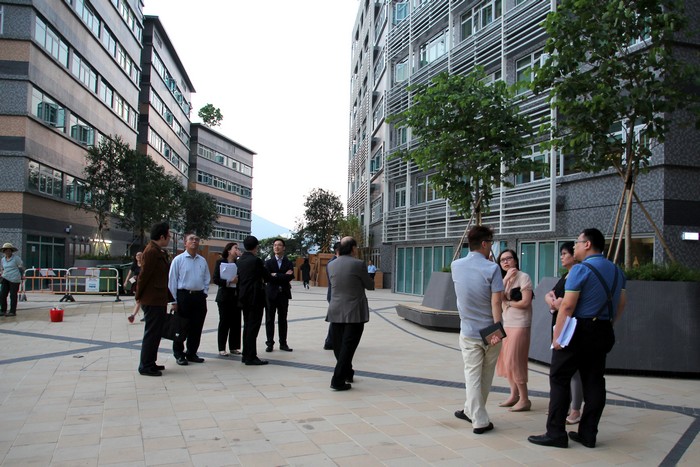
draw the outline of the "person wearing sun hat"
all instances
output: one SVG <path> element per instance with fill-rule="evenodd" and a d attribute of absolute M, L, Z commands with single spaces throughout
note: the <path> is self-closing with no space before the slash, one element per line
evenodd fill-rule
<path fill-rule="evenodd" d="M 1 280 L 0 303 L 1 308 L 0 312 L 0 316 L 16 316 L 18 293 L 22 278 L 24 266 L 20 257 L 14 253 L 18 250 L 10 243 L 4 243 L 2 247 L 3 256 L 1 262 Z M 10 297 L 10 312 L 7 311 L 7 300 L 8 294 Z"/>

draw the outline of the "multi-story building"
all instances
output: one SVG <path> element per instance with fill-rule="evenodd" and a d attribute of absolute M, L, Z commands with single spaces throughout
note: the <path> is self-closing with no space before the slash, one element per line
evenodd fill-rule
<path fill-rule="evenodd" d="M 221 251 L 226 244 L 232 241 L 240 243 L 251 233 L 253 157 L 256 153 L 202 124 L 196 123 L 191 125 L 191 150 L 189 155 L 190 167 L 188 189 L 209 194 L 214 197 L 219 215 L 212 234 L 206 243 L 210 250 Z"/>
<path fill-rule="evenodd" d="M 387 124 L 384 118 L 409 108 L 411 98 L 408 86 L 427 82 L 438 73 L 464 74 L 478 66 L 484 67 L 491 80 L 504 80 L 510 84 L 530 80 L 541 59 L 546 36 L 541 24 L 555 3 L 548 0 L 362 0 L 352 36 L 352 76 L 348 177 L 348 213 L 359 217 L 367 235 L 371 256 L 384 272 L 385 286 L 402 293 L 423 294 L 432 273 L 450 264 L 468 222 L 437 196 L 429 183 L 431 172 L 423 172 L 411 163 L 391 156 L 416 144 L 409 128 Z M 517 250 L 521 266 L 534 280 L 557 275 L 559 243 L 575 238 L 582 228 L 595 226 L 610 237 L 622 186 L 619 176 L 611 171 L 594 174 L 575 172 L 572 158 L 540 150 L 534 145 L 531 157 L 546 164 L 550 170 L 519 175 L 512 180 L 514 187 L 498 187 L 482 222 L 493 227 L 498 235 L 497 250 L 507 247 Z M 663 144 L 656 145 L 649 173 L 640 177 L 636 190 L 677 260 L 693 267 L 700 267 L 700 242 L 685 240 L 700 231 L 700 162 L 695 151 L 700 134 L 690 126 L 676 125 Z M 668 259 L 658 238 L 637 205 L 633 206 L 632 247 L 635 262 L 662 262 Z M 544 93 L 537 96 L 523 88 L 519 109 L 536 125 L 553 117 Z M 684 36 L 681 47 L 698 49 L 700 44 Z M 691 23 L 700 23 L 698 12 L 689 8 Z"/>
<path fill-rule="evenodd" d="M 86 150 L 105 138 L 118 136 L 129 145 L 150 156 L 189 188 L 209 192 L 216 198 L 220 216 L 211 245 L 219 246 L 231 239 L 241 239 L 250 232 L 253 152 L 208 128 L 190 124 L 191 94 L 195 91 L 184 66 L 158 17 L 142 15 L 142 0 L 9 0 L 0 2 L 0 241 L 13 243 L 28 266 L 61 268 L 72 266 L 77 256 L 90 253 L 102 253 L 95 238 L 97 228 L 93 214 L 77 207 L 86 192 L 83 174 Z M 116 222 L 110 222 L 106 237 L 112 255 L 124 255 L 134 240 L 134 234 L 120 229 Z"/>
<path fill-rule="evenodd" d="M 138 127 L 138 143 L 137 148 L 140 152 L 148 155 L 165 168 L 166 172 L 179 177 L 185 186 L 187 184 L 189 169 L 191 95 L 195 90 L 181 61 L 158 16 L 144 16 L 143 48 L 140 61 L 142 69 L 140 95 L 140 115 Z"/>
<path fill-rule="evenodd" d="M 93 215 L 75 207 L 84 193 L 83 173 L 86 149 L 106 137 L 116 134 L 133 147 L 136 143 L 137 133 L 142 27 L 141 0 L 118 0 L 89 2 L 85 0 L 8 0 L 0 3 L 0 168 L 0 238 L 16 245 L 27 266 L 46 267 L 64 267 L 71 264 L 75 256 L 90 252 L 94 247 L 95 223 Z M 113 251 L 124 252 L 132 234 L 114 229 L 109 236 Z"/>

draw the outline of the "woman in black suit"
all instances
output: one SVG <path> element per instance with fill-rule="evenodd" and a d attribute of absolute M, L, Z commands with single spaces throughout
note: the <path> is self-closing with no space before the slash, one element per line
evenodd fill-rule
<path fill-rule="evenodd" d="M 221 278 L 221 267 L 222 263 L 235 263 L 240 253 L 237 243 L 232 242 L 227 244 L 221 254 L 221 258 L 216 263 L 213 279 L 213 282 L 219 286 L 216 298 L 219 311 L 220 320 L 218 328 L 218 341 L 219 355 L 226 358 L 229 354 L 226 350 L 226 342 L 228 339 L 230 352 L 234 354 L 241 354 L 241 310 L 238 304 L 238 291 L 236 284 L 239 276 L 235 276 L 233 279 L 227 280 Z"/>

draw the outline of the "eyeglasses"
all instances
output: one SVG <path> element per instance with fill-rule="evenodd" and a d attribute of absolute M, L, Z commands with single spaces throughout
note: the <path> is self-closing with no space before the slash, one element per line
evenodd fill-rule
<path fill-rule="evenodd" d="M 500 260 L 501 263 L 507 262 L 514 259 L 514 257 L 510 256 L 512 257 L 502 257 Z"/>
<path fill-rule="evenodd" d="M 573 242 L 576 244 L 579 243 L 584 243 L 590 241 L 588 240 L 577 240 Z"/>

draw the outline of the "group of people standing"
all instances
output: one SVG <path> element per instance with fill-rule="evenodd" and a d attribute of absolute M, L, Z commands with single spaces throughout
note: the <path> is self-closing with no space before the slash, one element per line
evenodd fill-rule
<path fill-rule="evenodd" d="M 568 441 L 572 440 L 590 448 L 595 447 L 599 422 L 604 408 L 606 395 L 604 375 L 606 356 L 614 344 L 613 324 L 622 315 L 626 302 L 624 273 L 615 265 L 602 256 L 606 241 L 599 230 L 593 228 L 582 231 L 575 242 L 563 243 L 560 249 L 561 262 L 567 273 L 545 298 L 552 314 L 552 360 L 550 370 L 550 400 L 545 433 L 527 438 L 533 444 L 556 447 L 568 447 Z M 532 315 L 533 286 L 530 277 L 520 270 L 517 256 L 514 250 L 504 250 L 492 261 L 493 230 L 485 226 L 476 226 L 468 232 L 469 255 L 452 263 L 452 273 L 460 318 L 460 344 L 464 365 L 466 396 L 464 407 L 454 413 L 456 417 L 471 423 L 474 434 L 482 434 L 494 429 L 485 407 L 495 373 L 508 379 L 510 389 L 509 397 L 498 406 L 508 407 L 511 412 L 529 411 L 531 407 L 527 388 L 528 356 Z M 573 335 L 568 343 L 561 340 L 567 319 L 576 318 Z M 505 334 L 494 333 L 481 337 L 484 330 L 500 321 Z M 566 433 L 566 424 L 578 424 L 578 430 Z M 581 410 L 582 398 L 586 406 Z"/>

